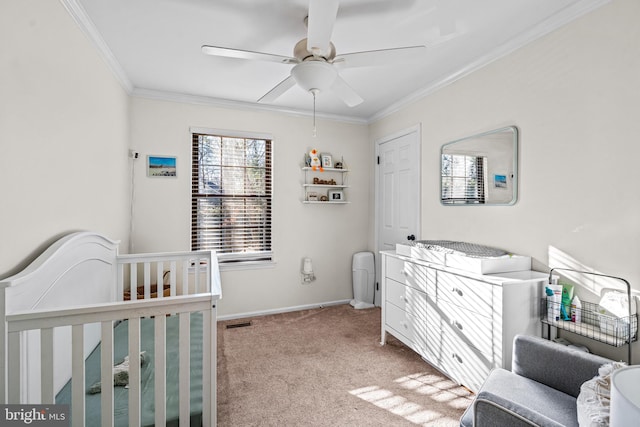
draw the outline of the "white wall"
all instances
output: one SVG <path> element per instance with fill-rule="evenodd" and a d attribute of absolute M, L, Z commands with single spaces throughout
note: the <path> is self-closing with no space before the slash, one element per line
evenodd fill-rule
<path fill-rule="evenodd" d="M 272 240 L 276 263 L 272 268 L 222 272 L 223 298 L 219 306 L 220 315 L 227 316 L 352 299 L 351 272 L 351 258 L 353 253 L 366 249 L 372 217 L 369 212 L 370 161 L 372 157 L 366 125 L 318 119 L 316 139 L 312 137 L 312 119 L 270 112 L 239 110 L 133 97 L 131 107 L 132 126 L 131 137 L 132 145 L 141 153 L 141 159 L 136 163 L 135 184 L 134 240 L 136 252 L 189 250 L 191 217 L 191 140 L 190 127 L 199 127 L 271 134 L 273 138 L 274 187 Z M 335 157 L 342 157 L 351 170 L 347 178 L 351 187 L 344 191 L 351 203 L 344 205 L 307 205 L 301 203 L 303 174 L 301 170 L 305 153 L 312 148 L 331 153 Z M 177 178 L 150 178 L 145 175 L 147 155 L 177 155 Z M 312 257 L 317 280 L 308 286 L 300 283 L 302 257 Z"/>
<path fill-rule="evenodd" d="M 640 290 L 640 194 L 637 186 L 640 176 L 638 164 L 640 125 L 640 27 L 637 22 L 640 12 L 640 2 L 633 0 L 616 0 L 538 41 L 371 125 L 370 129 L 372 141 L 417 123 L 422 123 L 422 239 L 455 239 L 491 245 L 534 257 L 534 269 L 545 270 L 550 266 L 567 266 L 594 270 L 624 277 Z M 516 125 L 520 131 L 519 200 L 515 206 L 483 207 L 444 207 L 439 203 L 439 150 L 443 143 L 508 125 Z"/>
<path fill-rule="evenodd" d="M 1 1 L 0 12 L 0 222 L 0 277 L 18 271 L 54 239 L 72 230 L 87 229 L 99 231 L 114 239 L 123 239 L 125 248 L 128 241 L 128 197 L 129 169 L 127 157 L 128 137 L 128 97 L 97 53 L 59 1 L 39 0 Z"/>

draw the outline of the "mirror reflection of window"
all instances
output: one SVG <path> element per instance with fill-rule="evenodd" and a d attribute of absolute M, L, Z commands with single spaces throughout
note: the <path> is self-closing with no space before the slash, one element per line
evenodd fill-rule
<path fill-rule="evenodd" d="M 440 199 L 442 204 L 450 206 L 473 205 L 477 206 L 496 205 L 513 205 L 517 200 L 518 130 L 515 126 L 509 126 L 460 139 L 444 144 L 441 149 L 441 192 Z"/>
<path fill-rule="evenodd" d="M 442 200 L 448 203 L 459 204 L 481 204 L 485 203 L 485 192 L 487 179 L 486 172 L 485 174 L 487 158 L 482 156 L 476 156 L 449 154 L 442 155 Z"/>

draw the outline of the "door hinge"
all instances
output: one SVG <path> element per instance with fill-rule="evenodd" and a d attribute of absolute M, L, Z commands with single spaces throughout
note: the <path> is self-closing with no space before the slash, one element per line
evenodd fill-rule
<path fill-rule="evenodd" d="M 380 156 L 377 156 L 377 163 L 379 166 L 380 162 Z"/>

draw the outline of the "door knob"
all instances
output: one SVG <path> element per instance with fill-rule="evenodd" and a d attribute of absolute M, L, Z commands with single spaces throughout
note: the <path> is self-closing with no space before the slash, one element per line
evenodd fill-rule
<path fill-rule="evenodd" d="M 412 235 L 407 236 L 407 240 L 412 241 L 416 240 L 415 239 L 415 235 L 414 234 L 410 234 Z"/>

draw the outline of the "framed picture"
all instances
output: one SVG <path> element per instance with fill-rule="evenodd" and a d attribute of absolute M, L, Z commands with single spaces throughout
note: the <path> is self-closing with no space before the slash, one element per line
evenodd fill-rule
<path fill-rule="evenodd" d="M 333 168 L 333 164 L 331 155 L 327 154 L 322 154 L 321 157 L 321 163 L 323 168 Z"/>
<path fill-rule="evenodd" d="M 495 174 L 494 177 L 494 184 L 496 188 L 507 188 L 507 180 L 506 175 L 501 175 Z"/>
<path fill-rule="evenodd" d="M 177 168 L 176 167 L 176 156 L 147 156 L 147 175 L 150 177 L 176 177 Z"/>
<path fill-rule="evenodd" d="M 337 190 L 330 190 L 329 192 L 328 190 L 328 195 L 329 201 L 335 202 L 336 201 L 344 201 L 344 196 L 343 191 Z"/>
<path fill-rule="evenodd" d="M 307 200 L 310 201 L 318 201 L 318 196 L 316 192 L 308 192 L 307 195 Z"/>

